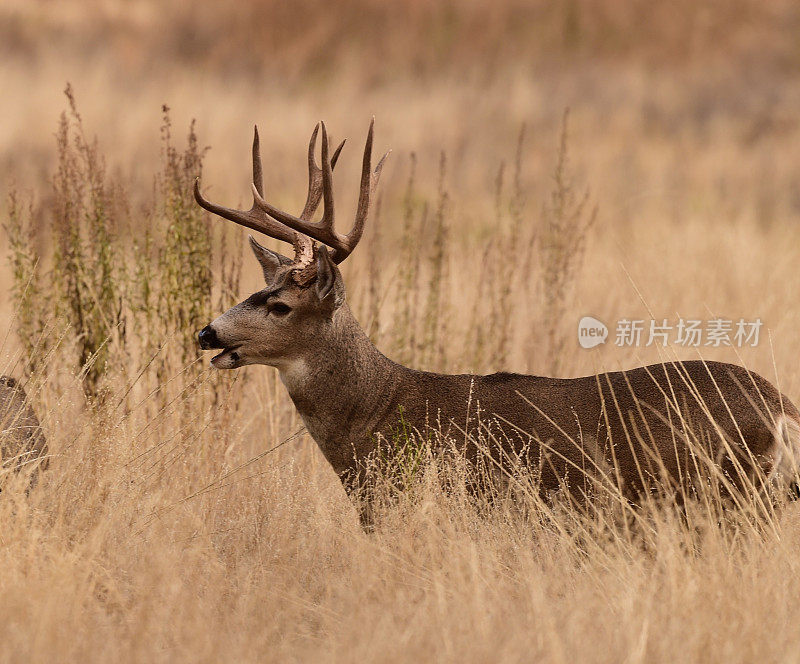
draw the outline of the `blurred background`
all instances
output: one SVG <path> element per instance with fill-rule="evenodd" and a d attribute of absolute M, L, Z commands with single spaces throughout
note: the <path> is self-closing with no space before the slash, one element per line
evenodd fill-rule
<path fill-rule="evenodd" d="M 735 155 L 744 153 L 760 181 L 771 182 L 777 190 L 761 197 L 775 199 L 792 179 L 777 147 L 787 146 L 795 135 L 798 86 L 800 7 L 788 0 L 649 3 L 643 0 L 585 0 L 477 2 L 345 0 L 334 6 L 314 0 L 162 3 L 149 0 L 7 0 L 0 11 L 0 53 L 6 102 L 2 130 L 2 172 L 32 186 L 45 174 L 53 154 L 51 135 L 64 101 L 61 92 L 66 81 L 73 83 L 83 115 L 114 166 L 141 177 L 153 163 L 161 103 L 170 104 L 179 127 L 196 117 L 201 138 L 215 149 L 207 168 L 215 183 L 234 184 L 247 165 L 241 154 L 257 121 L 273 154 L 298 153 L 313 122 L 323 117 L 340 134 L 359 140 L 371 114 L 377 115 L 380 143 L 392 146 L 401 159 L 412 150 L 422 155 L 449 152 L 453 184 L 469 192 L 512 145 L 523 121 L 530 130 L 529 152 L 541 155 L 527 166 L 533 170 L 550 155 L 562 109 L 571 107 L 576 153 L 598 190 L 617 197 L 613 203 L 630 207 L 630 195 L 684 197 L 683 180 L 724 193 L 739 210 L 745 207 L 733 170 L 741 165 Z M 761 200 L 765 220 L 785 211 L 783 200 L 773 200 L 773 208 Z M 607 180 L 629 181 L 629 191 L 614 191 Z M 286 177 L 288 167 L 270 169 L 276 178 Z M 723 149 L 731 159 L 715 159 Z M 686 151 L 698 158 L 687 164 Z"/>

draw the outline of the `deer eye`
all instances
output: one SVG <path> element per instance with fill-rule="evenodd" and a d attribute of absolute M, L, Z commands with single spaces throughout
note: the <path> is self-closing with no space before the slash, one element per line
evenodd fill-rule
<path fill-rule="evenodd" d="M 268 313 L 274 314 L 277 316 L 284 316 L 291 312 L 292 308 L 285 304 L 280 302 L 276 302 L 268 307 Z"/>

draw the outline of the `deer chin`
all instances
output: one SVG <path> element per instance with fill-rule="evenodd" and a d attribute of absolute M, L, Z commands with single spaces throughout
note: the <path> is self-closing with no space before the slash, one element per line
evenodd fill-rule
<path fill-rule="evenodd" d="M 238 352 L 238 346 L 234 347 L 226 348 L 220 353 L 211 359 L 211 366 L 217 369 L 234 369 L 244 365 L 246 363 Z"/>

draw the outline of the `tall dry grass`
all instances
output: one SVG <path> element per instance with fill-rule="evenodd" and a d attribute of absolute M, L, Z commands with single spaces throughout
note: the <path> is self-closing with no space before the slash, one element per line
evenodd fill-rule
<path fill-rule="evenodd" d="M 463 468 L 420 464 L 425 450 L 406 449 L 413 490 L 386 496 L 373 534 L 362 533 L 353 507 L 302 426 L 273 369 L 253 367 L 222 376 L 207 369 L 190 336 L 207 319 L 259 287 L 260 275 L 248 256 L 241 260 L 242 237 L 205 218 L 191 203 L 188 186 L 199 171 L 214 200 L 248 204 L 250 131 L 259 122 L 269 196 L 293 210 L 305 188 L 303 145 L 319 117 L 348 142 L 336 175 L 341 225 L 355 200 L 357 150 L 371 113 L 377 114 L 377 145 L 394 148 L 381 185 L 381 203 L 357 252 L 343 265 L 349 301 L 381 350 L 413 366 L 451 372 L 508 370 L 576 376 L 696 353 L 690 350 L 604 346 L 589 353 L 574 343 L 578 318 L 761 317 L 769 331 L 757 348 L 702 348 L 703 357 L 745 363 L 800 399 L 797 290 L 798 164 L 796 10 L 791 3 L 682 3 L 663 8 L 634 2 L 501 3 L 493 13 L 483 4 L 347 2 L 334 14 L 309 1 L 303 14 L 279 3 L 244 3 L 222 9 L 200 2 L 181 12 L 149 2 L 7 3 L 0 12 L 4 61 L 0 81 L 10 94 L 0 128 L 0 172 L 9 266 L 4 273 L 2 371 L 25 376 L 48 438 L 51 466 L 29 494 L 23 478 L 7 477 L 0 502 L 0 636 L 4 660 L 256 661 L 277 660 L 794 661 L 800 645 L 797 508 L 755 521 L 750 510 L 722 515 L 693 506 L 688 519 L 652 506 L 642 511 L 638 528 L 603 511 L 590 518 L 526 503 L 480 500 L 463 491 Z M 567 144 L 560 142 L 563 108 L 570 107 Z M 61 94 L 72 80 L 76 107 Z"/>

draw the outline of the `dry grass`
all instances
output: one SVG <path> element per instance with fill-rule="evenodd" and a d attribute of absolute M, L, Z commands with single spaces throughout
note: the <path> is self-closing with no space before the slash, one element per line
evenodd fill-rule
<path fill-rule="evenodd" d="M 166 186 L 159 137 L 162 103 L 171 104 L 174 143 L 180 150 L 192 116 L 206 154 L 202 178 L 215 200 L 246 203 L 251 124 L 260 123 L 268 190 L 278 204 L 293 208 L 303 199 L 305 140 L 319 117 L 349 141 L 336 175 L 341 217 L 354 203 L 357 155 L 370 113 L 377 116 L 377 145 L 395 149 L 384 174 L 380 217 L 344 269 L 350 301 L 381 349 L 418 367 L 454 371 L 514 371 L 582 375 L 693 352 L 604 346 L 589 353 L 574 343 L 578 318 L 760 317 L 770 332 L 756 349 L 703 349 L 703 357 L 746 363 L 800 401 L 798 278 L 800 206 L 797 11 L 792 2 L 669 3 L 670 11 L 639 2 L 502 3 L 494 13 L 481 4 L 348 2 L 334 13 L 309 0 L 309 21 L 282 3 L 242 3 L 232 16 L 197 1 L 194 12 L 162 9 L 155 2 L 11 2 L 0 11 L 4 49 L 0 83 L 7 94 L 0 131 L 0 182 L 18 190 L 17 217 L 31 220 L 42 283 L 48 283 L 59 197 L 52 184 L 57 162 L 56 133 L 65 80 L 74 86 L 89 141 L 97 134 L 106 177 L 121 202 L 106 211 L 121 224 L 114 270 L 125 272 L 125 347 L 117 336 L 98 378 L 104 398 L 89 398 L 78 367 L 74 326 L 50 316 L 54 300 L 38 287 L 27 291 L 35 300 L 16 312 L 10 296 L 0 302 L 4 316 L 1 370 L 23 375 L 32 354 L 44 349 L 29 384 L 54 457 L 43 480 L 26 496 L 22 480 L 4 489 L 0 503 L 0 660 L 262 661 L 266 660 L 401 661 L 795 661 L 800 650 L 800 513 L 794 505 L 766 526 L 732 516 L 720 523 L 701 511 L 686 525 L 666 511 L 646 515 L 647 529 L 633 534 L 618 524 L 480 504 L 423 477 L 415 491 L 384 508 L 375 533 L 365 536 L 343 491 L 299 421 L 274 371 L 256 367 L 219 377 L 191 355 L 169 297 L 146 299 L 137 285 L 181 294 L 179 247 L 169 244 L 169 223 L 187 219 L 180 195 Z M 561 117 L 570 106 L 569 165 L 577 203 L 590 185 L 585 215 L 599 209 L 560 302 L 547 302 L 543 237 L 552 222 Z M 218 310 L 259 287 L 259 272 L 247 257 L 240 285 L 234 260 L 217 232 L 212 238 L 213 289 L 186 304 L 193 311 Z M 1 276 L 8 294 L 33 265 L 24 243 L 11 246 L 19 260 Z M 152 234 L 151 262 L 129 249 L 144 227 Z M 15 331 L 28 325 L 45 330 L 46 343 L 19 343 Z M 519 159 L 516 144 L 523 122 L 527 130 Z M 202 260 L 191 273 L 203 283 Z M 417 170 L 408 187 L 413 151 Z"/>

